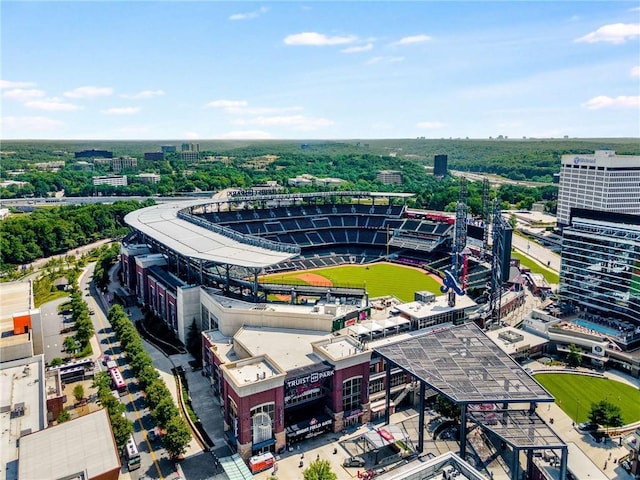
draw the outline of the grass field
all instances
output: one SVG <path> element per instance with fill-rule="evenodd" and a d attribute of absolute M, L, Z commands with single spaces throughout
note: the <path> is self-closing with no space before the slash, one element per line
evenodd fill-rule
<path fill-rule="evenodd" d="M 548 283 L 553 284 L 559 284 L 559 275 L 551 270 L 544 267 L 540 265 L 534 261 L 530 258 L 520 253 L 521 252 L 511 251 L 511 257 L 519 259 L 521 264 L 522 265 L 530 269 L 532 273 L 538 273 L 542 274 Z"/>
<path fill-rule="evenodd" d="M 565 413 L 577 423 L 587 422 L 591 404 L 602 400 L 606 400 L 620 407 L 624 423 L 628 424 L 640 420 L 640 391 L 634 387 L 610 379 L 568 374 L 536 374 L 535 379 L 542 385 L 556 398 L 556 402 Z"/>
<path fill-rule="evenodd" d="M 336 285 L 365 288 L 372 298 L 388 295 L 392 295 L 404 301 L 409 302 L 414 300 L 414 292 L 424 290 L 440 295 L 440 282 L 424 272 L 411 268 L 392 264 L 379 263 L 365 266 L 352 265 L 313 270 L 312 273 L 326 278 Z M 290 273 L 269 275 L 261 278 L 270 282 L 292 284 L 303 284 L 307 283 L 299 277 L 306 272 L 292 272 Z"/>

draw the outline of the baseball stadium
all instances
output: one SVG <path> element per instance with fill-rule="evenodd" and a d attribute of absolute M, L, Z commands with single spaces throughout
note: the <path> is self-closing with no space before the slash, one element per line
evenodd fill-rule
<path fill-rule="evenodd" d="M 126 305 L 137 303 L 169 327 L 184 344 L 193 323 L 202 335 L 203 374 L 210 379 L 212 394 L 220 400 L 227 444 L 246 460 L 269 452 L 280 453 L 295 443 L 329 432 L 340 432 L 379 420 L 389 421 L 389 416 L 406 405 L 420 405 L 420 425 L 424 425 L 425 403 L 440 393 L 462 408 L 463 416 L 517 453 L 523 450 L 560 449 L 564 470 L 566 447 L 534 412 L 534 405 L 554 398 L 468 319 L 479 307 L 475 301 L 494 280 L 479 238 L 474 247 L 456 253 L 456 216 L 408 209 L 407 203 L 412 194 L 344 191 L 285 194 L 255 188 L 213 199 L 156 205 L 132 212 L 124 218 L 133 231 L 122 241 L 120 261 L 121 287 L 116 300 Z M 500 405 L 512 423 L 506 431 L 475 411 L 479 405 Z M 375 446 L 374 465 L 397 461 L 389 443 L 389 449 Z M 462 421 L 460 456 L 465 459 L 467 426 Z M 423 452 L 424 429 L 420 427 L 414 450 Z M 378 450 L 389 450 L 390 457 L 380 458 Z"/>

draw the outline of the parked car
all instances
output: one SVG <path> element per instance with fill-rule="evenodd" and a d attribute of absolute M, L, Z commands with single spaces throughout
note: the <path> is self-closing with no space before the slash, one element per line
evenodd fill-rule
<path fill-rule="evenodd" d="M 93 309 L 89 309 L 89 313 L 90 315 L 94 315 L 95 314 L 95 310 Z"/>
<path fill-rule="evenodd" d="M 365 463 L 365 460 L 361 457 L 357 456 L 353 456 L 345 459 L 343 463 L 343 466 L 348 467 L 364 467 Z"/>
<path fill-rule="evenodd" d="M 150 442 L 154 442 L 156 439 L 156 434 L 154 429 L 148 431 L 148 439 Z"/>

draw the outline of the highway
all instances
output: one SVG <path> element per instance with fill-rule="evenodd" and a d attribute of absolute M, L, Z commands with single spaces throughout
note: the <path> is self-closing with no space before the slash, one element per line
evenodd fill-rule
<path fill-rule="evenodd" d="M 165 196 L 154 196 L 150 197 L 144 196 L 96 196 L 74 197 L 50 198 L 28 198 L 0 199 L 0 207 L 7 207 L 11 206 L 16 207 L 34 207 L 81 204 L 112 203 L 119 201 L 137 201 L 141 202 L 152 199 L 157 203 L 169 203 L 179 201 L 199 200 L 205 198 L 211 198 L 215 192 L 202 192 L 201 194 L 195 195 Z"/>

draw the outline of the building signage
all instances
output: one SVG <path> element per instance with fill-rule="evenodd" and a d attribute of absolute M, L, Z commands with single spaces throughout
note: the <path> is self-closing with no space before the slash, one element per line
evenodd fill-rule
<path fill-rule="evenodd" d="M 284 397 L 285 405 L 289 405 L 293 403 L 298 403 L 316 398 L 323 389 L 327 390 L 331 389 L 327 380 L 334 376 L 334 369 L 313 372 L 285 381 L 285 393 Z"/>
<path fill-rule="evenodd" d="M 312 418 L 306 426 L 298 429 L 298 425 L 291 427 L 287 433 L 288 436 L 300 436 L 309 434 L 314 433 L 320 433 L 319 431 L 327 430 L 327 426 L 328 427 L 332 425 L 333 420 L 329 418 L 322 421 Z"/>
<path fill-rule="evenodd" d="M 574 157 L 574 163 L 577 164 L 595 164 L 596 162 L 595 158 L 594 158 Z"/>
<path fill-rule="evenodd" d="M 287 388 L 293 388 L 310 384 L 314 384 L 326 378 L 333 376 L 335 370 L 324 370 L 326 371 L 314 372 L 307 375 L 290 380 L 285 381 Z"/>

